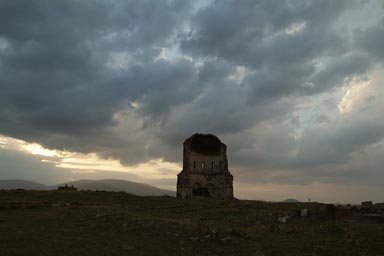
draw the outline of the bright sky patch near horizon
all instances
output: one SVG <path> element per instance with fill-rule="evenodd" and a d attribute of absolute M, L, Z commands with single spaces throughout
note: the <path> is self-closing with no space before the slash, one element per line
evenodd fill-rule
<path fill-rule="evenodd" d="M 53 184 L 78 179 L 118 178 L 147 183 L 164 188 L 175 189 L 176 176 L 181 167 L 183 141 L 194 133 L 214 133 L 228 146 L 229 168 L 234 176 L 235 195 L 240 198 L 274 200 L 293 198 L 305 201 L 310 197 L 313 201 L 356 203 L 366 200 L 384 202 L 384 70 L 384 2 L 379 0 L 237 1 L 230 0 L 212 1 L 133 0 L 51 1 L 1 1 L 0 9 L 0 179 L 26 179 L 47 184 Z"/>

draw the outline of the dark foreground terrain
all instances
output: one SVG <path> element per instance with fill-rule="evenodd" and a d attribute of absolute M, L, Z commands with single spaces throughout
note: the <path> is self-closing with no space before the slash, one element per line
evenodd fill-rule
<path fill-rule="evenodd" d="M 124 193 L 110 192 L 69 192 L 47 191 L 0 191 L 0 255 L 168 255 L 247 255 L 251 256 L 274 255 L 306 255 L 310 256 L 323 255 L 384 255 L 384 223 L 379 219 L 366 218 L 359 212 L 348 211 L 338 215 L 338 220 L 328 220 L 324 219 L 325 205 L 314 203 L 268 203 L 253 201 L 224 201 L 204 199 L 180 200 L 169 197 L 139 197 Z M 305 207 L 311 215 L 301 218 L 298 213 Z M 277 222 L 277 217 L 286 215 L 290 216 L 286 223 Z"/>

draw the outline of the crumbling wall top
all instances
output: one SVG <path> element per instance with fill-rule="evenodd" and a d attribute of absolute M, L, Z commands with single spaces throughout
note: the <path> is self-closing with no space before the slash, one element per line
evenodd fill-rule
<path fill-rule="evenodd" d="M 221 142 L 219 138 L 214 135 L 210 134 L 201 134 L 197 133 L 188 138 L 184 143 L 184 145 L 190 149 L 190 151 L 200 154 L 207 155 L 218 155 L 222 153 L 221 149 L 222 147 L 226 147 L 224 143 Z"/>

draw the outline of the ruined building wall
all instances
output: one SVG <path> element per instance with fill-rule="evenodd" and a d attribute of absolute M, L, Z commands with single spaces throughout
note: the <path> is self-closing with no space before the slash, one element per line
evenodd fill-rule
<path fill-rule="evenodd" d="M 233 178 L 228 169 L 228 162 L 226 154 L 226 145 L 221 142 L 216 136 L 209 134 L 194 134 L 183 143 L 183 170 L 178 174 L 177 189 L 177 198 L 187 198 L 199 196 L 203 196 L 226 199 L 227 198 L 233 198 Z"/>

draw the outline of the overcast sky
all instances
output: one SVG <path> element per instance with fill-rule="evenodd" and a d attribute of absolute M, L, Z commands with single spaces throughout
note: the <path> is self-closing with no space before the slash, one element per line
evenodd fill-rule
<path fill-rule="evenodd" d="M 202 1 L 124 0 L 57 0 L 3 0 L 0 6 L 0 179 L 22 178 L 49 184 L 84 178 L 119 178 L 148 183 L 165 188 L 175 189 L 176 175 L 181 169 L 182 142 L 195 132 L 216 134 L 228 147 L 229 167 L 234 176 L 235 194 L 238 198 L 277 200 L 293 197 L 328 202 L 359 202 L 363 200 L 384 201 L 384 2 L 377 0 L 309 0 L 305 1 L 235 0 Z"/>

